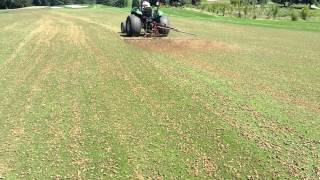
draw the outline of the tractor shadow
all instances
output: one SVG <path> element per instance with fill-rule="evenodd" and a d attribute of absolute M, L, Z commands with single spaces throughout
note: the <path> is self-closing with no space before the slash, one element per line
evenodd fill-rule
<path fill-rule="evenodd" d="M 163 38 L 168 39 L 168 36 L 163 35 L 159 35 L 155 36 L 150 34 L 146 35 L 146 34 L 142 32 L 139 36 L 129 36 L 125 33 L 119 32 L 117 32 L 121 38 L 126 39 L 156 39 Z"/>
<path fill-rule="evenodd" d="M 127 34 L 120 32 L 118 32 L 119 36 L 124 39 L 131 39 L 129 38 L 133 39 L 142 38 L 148 38 L 146 37 L 144 36 L 146 35 L 142 34 L 138 35 L 140 36 L 134 37 L 128 36 Z"/>

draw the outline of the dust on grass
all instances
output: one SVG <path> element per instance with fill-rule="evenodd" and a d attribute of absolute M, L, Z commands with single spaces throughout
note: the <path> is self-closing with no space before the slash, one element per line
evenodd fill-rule
<path fill-rule="evenodd" d="M 191 50 L 192 51 L 200 52 L 217 51 L 229 51 L 235 48 L 234 46 L 220 42 L 214 42 L 206 40 L 200 39 L 150 39 L 144 38 L 146 39 L 125 39 L 124 41 L 142 49 L 149 49 L 153 51 L 159 52 L 176 53 L 187 52 Z"/>

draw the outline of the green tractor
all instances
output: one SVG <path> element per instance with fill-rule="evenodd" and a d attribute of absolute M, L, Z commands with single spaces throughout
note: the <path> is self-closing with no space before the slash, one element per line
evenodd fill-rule
<path fill-rule="evenodd" d="M 168 36 L 169 33 L 172 28 L 170 28 L 170 26 L 169 19 L 165 16 L 164 16 L 163 12 L 159 10 L 159 8 L 160 4 L 158 0 L 156 3 L 156 8 L 154 9 L 151 7 L 148 1 L 144 0 L 141 4 L 140 2 L 140 7 L 134 7 L 132 8 L 131 13 L 127 18 L 125 22 L 121 22 L 121 32 L 126 35 L 130 37 L 136 37 L 141 35 L 142 33 L 146 37 L 157 36 L 164 37 Z"/>

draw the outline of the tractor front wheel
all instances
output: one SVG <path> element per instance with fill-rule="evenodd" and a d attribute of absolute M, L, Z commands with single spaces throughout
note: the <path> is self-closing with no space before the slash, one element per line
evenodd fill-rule
<path fill-rule="evenodd" d="M 131 14 L 131 15 L 127 17 L 126 24 L 126 31 L 128 36 L 139 36 L 141 32 L 142 23 L 141 22 L 140 18 L 133 14 Z"/>
<path fill-rule="evenodd" d="M 170 23 L 168 18 L 165 16 L 161 16 L 159 20 L 161 22 L 159 22 L 161 26 L 168 27 L 170 27 Z M 170 31 L 170 29 L 163 29 L 159 28 L 159 33 L 164 36 L 168 36 L 168 35 Z"/>

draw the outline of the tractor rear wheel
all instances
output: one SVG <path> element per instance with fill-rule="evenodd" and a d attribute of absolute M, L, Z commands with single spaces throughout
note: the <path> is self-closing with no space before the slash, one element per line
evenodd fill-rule
<path fill-rule="evenodd" d="M 170 23 L 168 18 L 165 16 L 161 16 L 159 20 L 161 22 L 159 22 L 161 26 L 168 27 L 170 27 Z M 163 29 L 159 28 L 159 33 L 164 36 L 168 36 L 168 35 L 170 31 L 170 29 Z"/>
<path fill-rule="evenodd" d="M 126 31 L 128 36 L 139 36 L 141 32 L 142 23 L 141 22 L 140 18 L 133 14 L 131 14 L 131 15 L 127 17 L 126 24 Z"/>
<path fill-rule="evenodd" d="M 122 22 L 121 22 L 121 28 L 120 26 L 121 30 L 121 33 L 126 33 L 126 23 Z"/>

